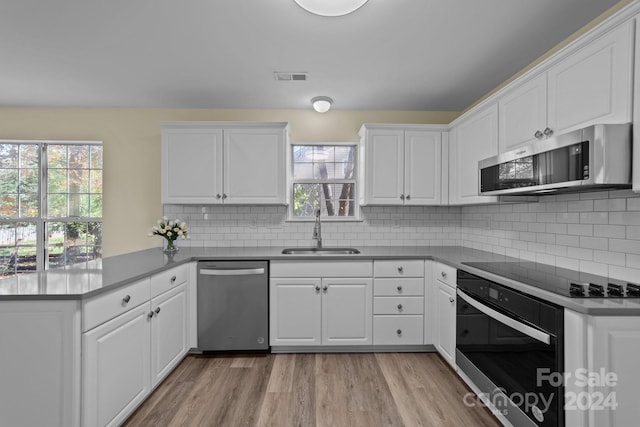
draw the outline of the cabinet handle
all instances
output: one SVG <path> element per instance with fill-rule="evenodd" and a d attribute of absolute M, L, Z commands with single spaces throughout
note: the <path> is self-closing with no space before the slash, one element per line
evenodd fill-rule
<path fill-rule="evenodd" d="M 400 197 L 401 200 L 404 200 L 405 198 L 404 194 L 401 194 Z"/>
<path fill-rule="evenodd" d="M 152 310 L 148 315 L 147 314 L 148 318 L 152 318 L 154 317 L 154 313 Z"/>
<path fill-rule="evenodd" d="M 315 290 L 316 292 L 320 292 L 321 288 L 320 286 L 315 286 Z"/>
<path fill-rule="evenodd" d="M 542 132 L 538 130 L 534 133 L 534 137 L 537 139 L 542 139 L 544 136 L 543 132 Z"/>
<path fill-rule="evenodd" d="M 398 336 L 402 335 L 402 331 L 401 329 L 397 329 L 396 333 Z"/>
<path fill-rule="evenodd" d="M 216 194 L 216 199 L 221 199 L 222 195 L 221 197 L 221 194 L 217 193 L 219 194 Z"/>
<path fill-rule="evenodd" d="M 550 136 L 554 134 L 553 130 L 548 127 L 543 131 L 543 132 L 545 136 L 549 137 Z"/>
<path fill-rule="evenodd" d="M 406 195 L 406 200 L 410 200 L 411 198 L 411 196 L 410 195 Z"/>
<path fill-rule="evenodd" d="M 403 266 L 398 266 L 397 269 L 399 273 L 403 273 Z"/>
<path fill-rule="evenodd" d="M 398 310 L 401 311 L 402 311 L 403 307 L 402 304 L 398 304 L 397 307 Z"/>
<path fill-rule="evenodd" d="M 447 272 L 441 271 L 441 275 L 443 279 L 444 278 L 446 279 L 447 274 L 445 273 Z"/>
<path fill-rule="evenodd" d="M 131 300 L 131 299 L 130 295 L 126 295 L 122 300 L 123 303 L 126 304 Z"/>
<path fill-rule="evenodd" d="M 170 283 L 173 284 L 174 284 L 176 280 L 176 276 L 175 275 L 170 278 Z"/>
<path fill-rule="evenodd" d="M 449 300 L 452 305 L 455 301 L 456 300 L 452 297 L 449 297 Z"/>
<path fill-rule="evenodd" d="M 323 286 L 322 289 L 325 293 L 326 292 L 328 291 L 328 286 Z"/>
<path fill-rule="evenodd" d="M 160 313 L 161 309 L 160 307 L 157 307 L 155 310 L 156 315 Z"/>
<path fill-rule="evenodd" d="M 223 200 L 227 198 L 228 197 L 226 193 L 224 193 L 223 192 L 222 197 Z"/>
<path fill-rule="evenodd" d="M 399 285 L 397 286 L 397 290 L 400 294 L 401 293 L 403 288 L 401 287 L 403 286 Z"/>

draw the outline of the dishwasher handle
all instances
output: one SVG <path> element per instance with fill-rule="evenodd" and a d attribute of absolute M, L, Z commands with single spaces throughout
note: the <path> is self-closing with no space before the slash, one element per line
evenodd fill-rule
<path fill-rule="evenodd" d="M 260 275 L 265 274 L 265 268 L 254 268 L 252 269 L 200 269 L 198 273 L 202 275 L 223 276 L 233 276 L 256 275 Z"/>

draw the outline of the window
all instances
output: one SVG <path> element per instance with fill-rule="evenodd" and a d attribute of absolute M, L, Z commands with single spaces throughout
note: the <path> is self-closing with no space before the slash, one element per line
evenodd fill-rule
<path fill-rule="evenodd" d="M 23 272 L 64 267 L 101 258 L 102 229 L 102 145 L 98 143 L 88 143 L 0 141 L 0 277 Z"/>
<path fill-rule="evenodd" d="M 341 144 L 296 145 L 292 145 L 292 188 L 291 219 L 310 219 L 315 217 L 315 211 L 320 208 L 323 219 L 359 219 L 357 197 L 356 144 Z"/>

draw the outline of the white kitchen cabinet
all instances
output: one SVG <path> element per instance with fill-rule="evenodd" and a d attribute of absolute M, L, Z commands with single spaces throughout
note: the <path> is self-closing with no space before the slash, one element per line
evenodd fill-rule
<path fill-rule="evenodd" d="M 145 303 L 83 334 L 83 381 L 82 426 L 119 426 L 133 410 L 144 400 L 151 390 L 150 341 L 150 331 L 149 304 Z"/>
<path fill-rule="evenodd" d="M 84 318 L 82 340 L 82 425 L 120 425 L 181 360 L 187 353 L 188 320 L 187 299 L 188 265 L 183 265 L 86 300 L 82 308 Z"/>
<path fill-rule="evenodd" d="M 362 162 L 364 193 L 364 204 L 377 205 L 439 205 L 442 199 L 442 131 L 435 127 L 400 125 L 384 125 L 366 124 L 361 128 L 360 135 L 361 139 L 360 150 Z"/>
<path fill-rule="evenodd" d="M 434 263 L 434 287 L 433 312 L 434 316 L 433 323 L 433 343 L 440 355 L 456 370 L 455 357 L 456 314 L 456 270 L 448 266 L 438 263 Z"/>
<path fill-rule="evenodd" d="M 424 283 L 425 260 L 375 260 L 374 265 L 374 336 L 373 341 L 374 345 L 420 345 L 424 343 L 425 290 Z"/>
<path fill-rule="evenodd" d="M 627 22 L 577 50 L 546 70 L 509 90 L 499 98 L 499 137 L 501 153 L 552 135 L 563 133 L 597 123 L 629 123 L 632 118 L 633 50 L 633 22 Z"/>
<path fill-rule="evenodd" d="M 569 375 L 565 381 L 566 426 L 604 427 L 627 426 L 636 425 L 640 412 L 637 401 L 637 388 L 640 381 L 640 371 L 637 367 L 637 356 L 640 352 L 640 316 L 590 316 L 565 309 L 564 324 L 565 371 Z"/>
<path fill-rule="evenodd" d="M 270 266 L 270 346 L 277 346 L 364 345 L 372 343 L 372 261 L 320 261 L 306 262 L 302 261 L 280 262 L 273 261 Z"/>
<path fill-rule="evenodd" d="M 495 196 L 479 196 L 479 182 L 478 161 L 498 154 L 498 107 L 497 103 L 492 103 L 473 113 L 454 125 L 449 136 L 449 203 L 453 205 L 495 203 L 499 199 Z"/>
<path fill-rule="evenodd" d="M 635 51 L 633 100 L 633 128 L 636 130 L 632 132 L 633 136 L 633 145 L 632 154 L 633 158 L 632 169 L 632 183 L 634 192 L 640 192 L 640 132 L 636 131 L 640 128 L 640 15 L 638 15 L 635 20 L 636 27 L 635 30 Z"/>
<path fill-rule="evenodd" d="M 151 311 L 153 315 L 151 326 L 151 375 L 152 387 L 156 386 L 163 379 L 177 366 L 187 352 L 187 291 L 186 284 L 182 284 L 173 289 L 162 294 L 151 301 Z"/>
<path fill-rule="evenodd" d="M 286 144 L 288 137 L 288 127 L 285 123 L 199 122 L 167 122 L 162 124 L 162 203 L 189 204 L 283 204 L 287 201 L 285 197 L 286 159 Z"/>

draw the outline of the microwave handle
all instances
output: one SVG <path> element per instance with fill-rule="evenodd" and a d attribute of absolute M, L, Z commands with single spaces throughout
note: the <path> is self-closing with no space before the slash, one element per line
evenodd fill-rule
<path fill-rule="evenodd" d="M 509 317 L 485 305 L 458 289 L 457 291 L 457 295 L 469 304 L 486 315 L 501 323 L 502 323 L 528 336 L 546 344 L 549 345 L 551 341 L 550 335 L 523 323 Z"/>

